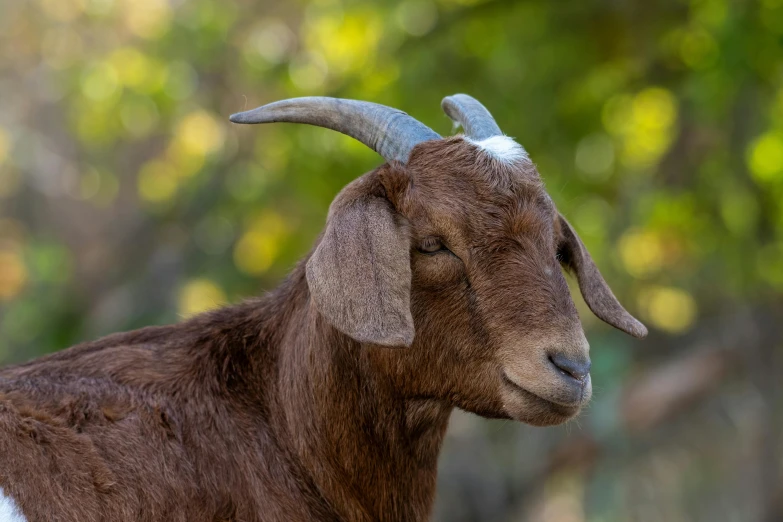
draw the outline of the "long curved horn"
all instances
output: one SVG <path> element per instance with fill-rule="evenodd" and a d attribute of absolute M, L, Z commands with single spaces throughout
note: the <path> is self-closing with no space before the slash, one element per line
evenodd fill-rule
<path fill-rule="evenodd" d="M 441 105 L 442 109 L 453 121 L 460 124 L 464 129 L 467 136 L 475 140 L 481 140 L 503 134 L 489 111 L 481 103 L 471 96 L 464 94 L 457 94 L 443 98 Z"/>
<path fill-rule="evenodd" d="M 230 115 L 230 122 L 252 124 L 279 122 L 303 123 L 335 130 L 356 139 L 374 150 L 388 161 L 407 162 L 410 153 L 414 146 L 422 142 L 442 138 L 437 133 L 404 112 L 383 105 L 362 101 L 324 97 L 303 97 L 283 100 L 265 105 L 255 109 Z"/>

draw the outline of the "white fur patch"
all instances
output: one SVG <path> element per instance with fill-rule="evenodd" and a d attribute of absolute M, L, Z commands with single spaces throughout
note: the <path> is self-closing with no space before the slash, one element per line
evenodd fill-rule
<path fill-rule="evenodd" d="M 523 161 L 529 161 L 529 157 L 525 149 L 510 137 L 503 135 L 498 135 L 482 140 L 473 140 L 465 136 L 464 139 L 473 144 L 496 159 L 502 162 L 511 164 Z"/>
<path fill-rule="evenodd" d="M 28 522 L 22 514 L 11 497 L 5 496 L 2 488 L 0 486 L 0 521 L 5 522 Z"/>

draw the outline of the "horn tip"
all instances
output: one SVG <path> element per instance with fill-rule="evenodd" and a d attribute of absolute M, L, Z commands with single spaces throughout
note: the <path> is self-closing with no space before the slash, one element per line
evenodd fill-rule
<path fill-rule="evenodd" d="M 448 101 L 456 102 L 460 100 L 476 100 L 473 97 L 464 93 L 457 93 L 444 97 L 442 101 L 442 104 Z"/>
<path fill-rule="evenodd" d="M 248 116 L 248 111 L 244 111 L 246 112 L 241 112 L 230 115 L 229 120 L 230 122 L 239 124 L 246 123 L 250 123 Z"/>
<path fill-rule="evenodd" d="M 454 120 L 457 118 L 456 107 L 457 104 L 456 95 L 451 95 L 443 98 L 441 102 L 441 108 L 446 115 L 451 119 Z"/>
<path fill-rule="evenodd" d="M 444 97 L 441 102 L 441 107 L 445 109 L 446 107 L 455 101 L 455 96 L 457 95 L 450 95 Z"/>

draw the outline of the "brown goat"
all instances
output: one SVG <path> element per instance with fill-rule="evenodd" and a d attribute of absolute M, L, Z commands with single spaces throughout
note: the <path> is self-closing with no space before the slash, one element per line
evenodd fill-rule
<path fill-rule="evenodd" d="M 420 521 L 428 519 L 434 496 L 437 458 L 452 409 L 458 407 L 488 417 L 514 419 L 537 425 L 554 425 L 573 417 L 590 398 L 588 346 L 559 263 L 574 271 L 589 307 L 605 321 L 641 338 L 647 331 L 618 304 L 571 227 L 557 212 L 525 150 L 501 133 L 482 105 L 463 94 L 443 100 L 446 112 L 465 127 L 466 135 L 443 139 L 402 112 L 363 102 L 315 98 L 283 101 L 232 117 L 237 122 L 297 121 L 325 126 L 355 136 L 382 154 L 388 162 L 348 185 L 332 203 L 325 231 L 311 254 L 269 295 L 172 325 L 117 334 L 0 371 L 0 519 L 35 522 L 162 521 Z"/>

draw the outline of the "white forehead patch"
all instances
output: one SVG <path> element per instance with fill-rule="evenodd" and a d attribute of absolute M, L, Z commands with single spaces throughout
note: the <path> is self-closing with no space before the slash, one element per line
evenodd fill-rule
<path fill-rule="evenodd" d="M 508 164 L 524 161 L 529 161 L 529 157 L 525 149 L 510 137 L 503 135 L 498 135 L 482 140 L 474 140 L 466 136 L 463 136 L 465 140 L 476 146 L 497 160 Z"/>
<path fill-rule="evenodd" d="M 5 496 L 2 488 L 0 486 L 0 521 L 5 522 L 28 522 L 22 514 L 11 497 Z"/>

